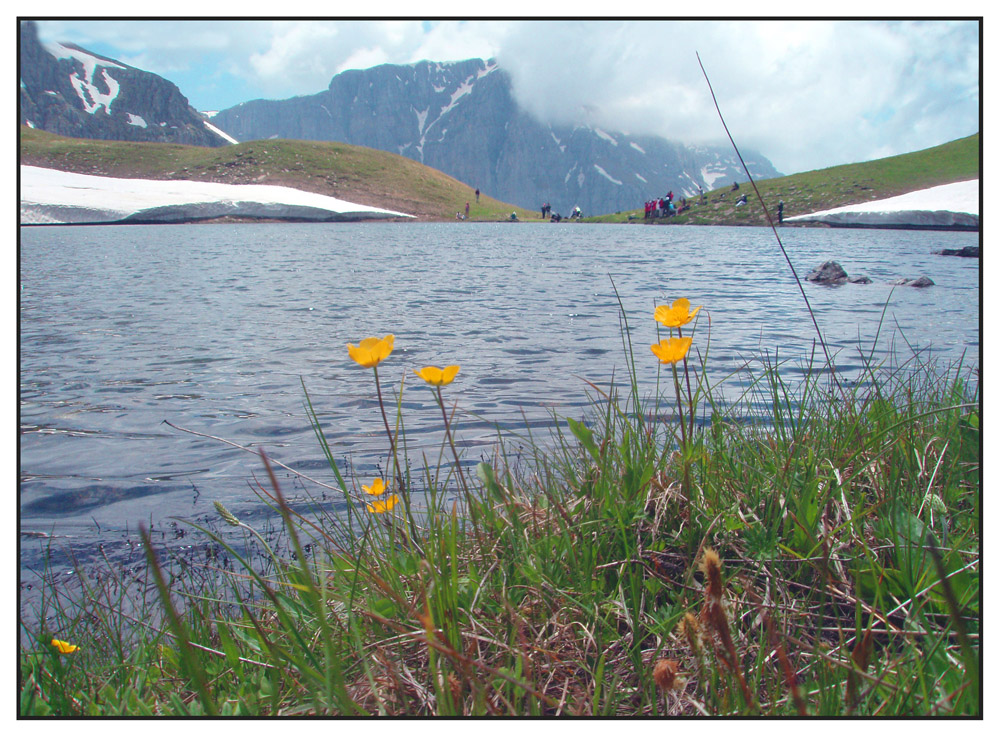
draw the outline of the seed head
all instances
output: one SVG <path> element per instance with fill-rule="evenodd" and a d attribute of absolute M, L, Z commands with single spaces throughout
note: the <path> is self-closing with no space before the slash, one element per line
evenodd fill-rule
<path fill-rule="evenodd" d="M 694 613 L 688 611 L 678 625 L 678 631 L 686 640 L 692 652 L 696 655 L 700 654 L 701 650 L 701 634 L 698 620 Z"/>
<path fill-rule="evenodd" d="M 659 659 L 655 665 L 653 671 L 653 679 L 657 686 L 662 690 L 670 690 L 675 688 L 679 669 L 679 662 L 669 659 Z"/>
<path fill-rule="evenodd" d="M 706 579 L 706 600 L 711 600 L 715 602 L 721 602 L 723 593 L 721 571 L 721 562 L 717 552 L 710 548 L 707 548 L 704 553 L 700 568 Z"/>
<path fill-rule="evenodd" d="M 214 505 L 217 511 L 226 523 L 232 526 L 240 526 L 241 523 L 239 519 L 234 515 L 219 501 L 215 501 Z"/>

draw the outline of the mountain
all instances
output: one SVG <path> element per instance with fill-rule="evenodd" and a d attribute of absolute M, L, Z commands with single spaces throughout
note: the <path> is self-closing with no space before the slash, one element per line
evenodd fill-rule
<path fill-rule="evenodd" d="M 174 84 L 156 75 L 98 55 L 71 44 L 40 43 L 34 22 L 20 22 L 20 123 L 54 133 L 80 138 L 145 142 L 165 142 L 204 146 L 220 146 L 235 142 L 214 127 L 192 107 Z"/>
<path fill-rule="evenodd" d="M 731 148 L 685 145 L 654 136 L 635 136 L 584 125 L 566 126 L 544 124 L 521 109 L 513 98 L 511 79 L 494 61 L 475 59 L 450 63 L 421 62 L 409 65 L 383 65 L 365 70 L 350 70 L 334 76 L 327 91 L 285 100 L 254 100 L 216 113 L 211 122 L 240 141 L 279 138 L 344 142 L 401 154 L 444 172 L 499 199 L 537 210 L 544 201 L 565 216 L 577 205 L 588 215 L 641 208 L 643 201 L 672 192 L 680 196 L 695 196 L 699 185 L 706 190 L 746 178 Z M 744 155 L 753 177 L 762 179 L 780 175 L 768 160 L 749 150 Z"/>

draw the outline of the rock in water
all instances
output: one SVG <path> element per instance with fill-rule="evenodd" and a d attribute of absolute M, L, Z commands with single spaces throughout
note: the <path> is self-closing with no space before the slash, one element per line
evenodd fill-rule
<path fill-rule="evenodd" d="M 925 276 L 922 276 L 915 279 L 900 278 L 890 283 L 897 286 L 927 287 L 935 285 L 935 283 L 929 278 Z"/>
<path fill-rule="evenodd" d="M 964 257 L 969 258 L 980 258 L 980 248 L 977 246 L 967 246 L 960 249 L 945 249 L 934 252 L 936 255 Z"/>
<path fill-rule="evenodd" d="M 806 276 L 806 280 L 822 284 L 842 284 L 847 281 L 848 276 L 847 273 L 837 261 L 828 261 L 812 271 Z"/>

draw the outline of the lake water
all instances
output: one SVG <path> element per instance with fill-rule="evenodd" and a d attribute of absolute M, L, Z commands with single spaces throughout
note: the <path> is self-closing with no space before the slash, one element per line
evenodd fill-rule
<path fill-rule="evenodd" d="M 470 463 L 490 456 L 498 427 L 543 433 L 553 412 L 582 419 L 589 403 L 585 378 L 600 385 L 626 378 L 616 286 L 628 315 L 643 391 L 654 389 L 658 364 L 648 348 L 656 338 L 653 306 L 684 296 L 703 306 L 693 345 L 704 352 L 711 322 L 710 373 L 718 381 L 765 350 L 793 360 L 792 373 L 813 347 L 815 332 L 797 286 L 769 230 L 742 228 L 521 224 L 412 224 L 361 223 L 22 228 L 20 248 L 20 524 L 22 532 L 45 532 L 78 541 L 101 539 L 142 522 L 162 526 L 169 516 L 209 516 L 217 499 L 242 516 L 260 509 L 249 486 L 262 467 L 250 453 L 167 426 L 164 421 L 259 450 L 326 483 L 334 480 L 307 420 L 300 380 L 305 382 L 337 458 L 369 480 L 385 462 L 386 444 L 370 372 L 349 361 L 345 344 L 394 332 L 396 350 L 380 368 L 384 391 L 391 397 L 406 376 L 403 407 L 410 458 L 437 458 L 442 421 L 432 393 L 411 371 L 424 365 L 461 364 L 461 373 L 444 395 L 459 406 L 457 436 Z M 850 377 L 873 342 L 883 310 L 888 305 L 876 358 L 894 344 L 909 357 L 906 341 L 927 356 L 979 365 L 979 260 L 935 256 L 933 250 L 979 244 L 979 234 L 906 231 L 784 229 L 782 238 L 800 277 L 827 259 L 837 259 L 851 275 L 866 274 L 875 283 L 832 288 L 804 285 L 840 370 Z M 894 278 L 929 275 L 937 286 L 922 289 L 888 286 Z M 732 396 L 745 379 L 738 373 L 719 388 Z M 284 474 L 285 493 L 303 491 L 302 482 Z"/>

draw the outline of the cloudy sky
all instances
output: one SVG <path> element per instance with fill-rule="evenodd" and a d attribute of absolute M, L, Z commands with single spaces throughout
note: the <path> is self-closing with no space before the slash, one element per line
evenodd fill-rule
<path fill-rule="evenodd" d="M 655 134 L 685 142 L 722 142 L 725 136 L 695 54 L 700 56 L 738 146 L 758 149 L 784 174 L 919 150 L 979 131 L 979 25 L 975 22 L 912 21 L 526 20 L 369 20 L 347 21 L 287 20 L 216 20 L 38 21 L 41 40 L 68 41 L 170 79 L 199 110 L 218 110 L 255 98 L 280 99 L 322 91 L 337 72 L 380 64 L 495 57 L 511 74 L 519 103 L 547 121 L 588 123 L 609 129 Z"/>

